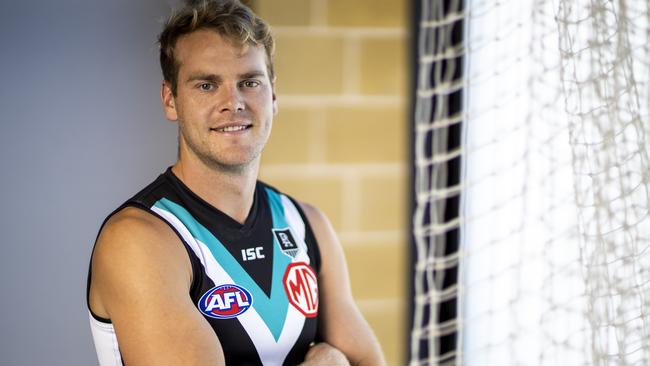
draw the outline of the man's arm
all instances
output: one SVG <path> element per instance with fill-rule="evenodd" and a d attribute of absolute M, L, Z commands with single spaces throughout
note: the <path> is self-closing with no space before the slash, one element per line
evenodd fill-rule
<path fill-rule="evenodd" d="M 90 294 L 90 305 L 97 314 L 111 319 L 116 332 L 122 357 L 127 365 L 225 365 L 222 349 L 218 339 L 208 323 L 198 311 L 188 295 L 192 279 L 191 267 L 188 255 L 174 232 L 160 220 L 141 210 L 134 208 L 126 208 L 111 218 L 102 231 L 96 246 L 92 263 L 92 284 Z"/>
<path fill-rule="evenodd" d="M 343 252 L 335 233 L 328 219 L 321 211 L 314 207 L 306 204 L 301 204 L 316 237 L 321 255 L 321 267 L 319 277 L 319 317 L 324 341 L 336 349 L 340 350 L 354 366 L 377 366 L 385 364 L 379 344 L 371 329 L 356 306 L 352 296 L 348 273 Z M 325 347 L 316 351 L 326 353 L 328 357 L 336 358 L 335 351 Z M 304 365 L 311 365 L 309 354 Z M 319 365 L 314 354 L 313 365 Z"/>

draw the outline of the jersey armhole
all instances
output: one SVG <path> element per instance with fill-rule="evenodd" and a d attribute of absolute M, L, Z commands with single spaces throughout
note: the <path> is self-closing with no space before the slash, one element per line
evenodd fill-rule
<path fill-rule="evenodd" d="M 201 283 L 200 283 L 202 267 L 188 244 L 173 225 L 148 207 L 137 202 L 126 202 L 108 215 L 100 227 L 99 231 L 95 240 L 91 254 L 87 278 L 86 299 L 87 308 L 91 316 L 99 322 L 111 324 L 112 323 L 110 319 L 101 317 L 94 313 L 90 306 L 89 297 L 91 283 L 92 265 L 92 261 L 96 244 L 100 234 L 108 220 L 118 212 L 128 207 L 138 208 L 154 216 L 163 222 L 172 229 L 181 242 L 187 253 L 191 266 L 191 282 L 189 292 L 189 294 L 192 299 L 196 298 L 199 294 Z"/>
<path fill-rule="evenodd" d="M 321 264 L 320 251 L 319 244 L 314 234 L 310 223 L 307 217 L 299 203 L 296 200 L 289 196 L 287 196 L 291 201 L 296 208 L 302 219 L 305 225 L 305 238 L 307 243 L 313 243 L 313 246 L 308 249 L 313 252 L 314 266 L 317 275 L 320 275 Z"/>

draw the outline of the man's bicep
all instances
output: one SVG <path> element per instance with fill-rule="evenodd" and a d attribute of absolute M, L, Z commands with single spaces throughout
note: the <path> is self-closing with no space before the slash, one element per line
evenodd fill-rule
<path fill-rule="evenodd" d="M 146 217 L 144 213 L 130 212 L 110 222 L 99 238 L 93 259 L 92 286 L 114 326 L 121 354 L 126 363 L 130 365 L 146 364 L 223 365 L 223 356 L 218 339 L 207 322 L 194 306 L 189 296 L 191 277 L 186 252 L 171 229 L 153 217 Z"/>
<path fill-rule="evenodd" d="M 113 322 L 123 358 L 127 365 L 147 364 L 164 365 L 224 365 L 223 355 L 219 341 L 213 331 L 205 320 L 193 306 L 168 298 L 161 297 L 152 297 L 150 304 L 137 306 L 117 312 L 113 318 Z"/>

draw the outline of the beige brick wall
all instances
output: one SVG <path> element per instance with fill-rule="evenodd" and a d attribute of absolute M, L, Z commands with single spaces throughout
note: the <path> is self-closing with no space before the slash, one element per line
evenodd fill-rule
<path fill-rule="evenodd" d="M 255 0 L 250 2 L 253 8 L 271 24 L 277 41 L 276 66 L 279 113 L 275 119 L 271 141 L 264 151 L 261 175 L 262 179 L 299 199 L 315 204 L 328 215 L 339 235 L 347 258 L 355 300 L 379 338 L 389 365 L 402 365 L 404 360 L 405 300 L 407 279 L 405 275 L 406 231 L 407 136 L 409 131 L 406 108 L 407 2 L 403 0 Z"/>

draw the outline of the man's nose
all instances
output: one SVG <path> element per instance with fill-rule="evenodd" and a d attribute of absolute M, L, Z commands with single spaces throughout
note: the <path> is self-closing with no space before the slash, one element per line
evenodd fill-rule
<path fill-rule="evenodd" d="M 221 89 L 220 97 L 219 104 L 220 102 L 219 109 L 222 112 L 235 112 L 244 110 L 244 106 L 243 97 L 237 85 L 228 86 L 224 85 Z"/>

